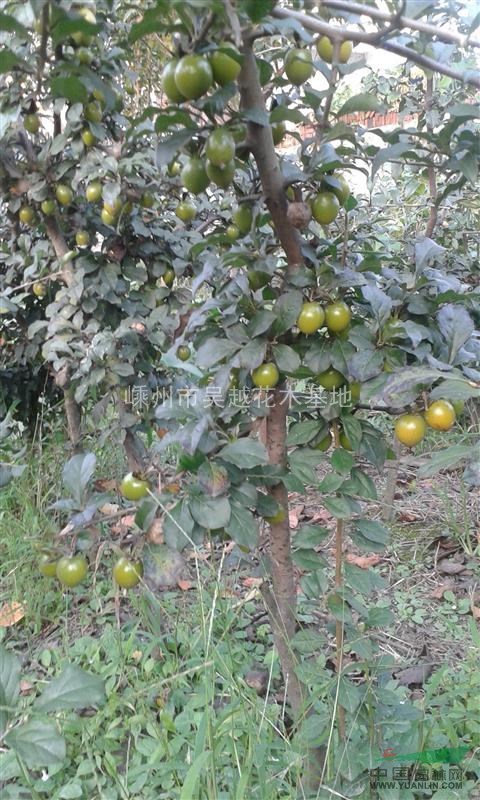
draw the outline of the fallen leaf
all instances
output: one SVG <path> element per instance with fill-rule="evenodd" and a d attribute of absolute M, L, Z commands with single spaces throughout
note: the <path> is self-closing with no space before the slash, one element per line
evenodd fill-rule
<path fill-rule="evenodd" d="M 142 657 L 143 655 L 142 651 L 138 650 L 134 650 L 131 655 L 131 656 L 135 661 L 139 661 Z"/>
<path fill-rule="evenodd" d="M 407 686 L 412 684 L 419 685 L 423 685 L 431 674 L 434 668 L 432 664 L 427 663 L 399 670 L 393 673 L 395 678 L 400 685 Z"/>
<path fill-rule="evenodd" d="M 9 627 L 16 624 L 18 622 L 25 616 L 25 611 L 23 606 L 21 603 L 13 601 L 9 603 L 4 603 L 0 608 L 0 627 Z"/>
<path fill-rule="evenodd" d="M 289 525 L 291 529 L 296 529 L 298 526 L 299 519 L 304 509 L 304 504 L 300 504 L 302 505 L 295 506 L 289 510 Z"/>
<path fill-rule="evenodd" d="M 20 682 L 20 693 L 23 694 L 27 694 L 31 692 L 33 688 L 33 684 L 31 682 L 22 679 Z"/>
<path fill-rule="evenodd" d="M 353 553 L 346 552 L 345 557 L 345 561 L 349 563 L 357 566 L 362 569 L 367 569 L 379 563 L 383 558 L 378 554 L 374 554 L 367 556 L 360 556 Z"/>
<path fill-rule="evenodd" d="M 405 512 L 400 512 L 397 518 L 399 521 L 404 522 L 413 522 L 417 521 L 421 519 L 421 515 L 413 512 L 403 511 Z"/>
<path fill-rule="evenodd" d="M 97 491 L 104 492 L 115 491 L 117 486 L 117 481 L 114 479 L 98 479 L 94 482 L 94 486 Z"/>
<path fill-rule="evenodd" d="M 177 494 L 180 490 L 180 484 L 177 482 L 172 482 L 164 487 L 166 491 L 173 494 Z"/>
<path fill-rule="evenodd" d="M 158 517 L 153 520 L 146 533 L 146 540 L 152 542 L 156 544 L 164 544 L 163 527 L 163 518 Z"/>
<path fill-rule="evenodd" d="M 178 579 L 177 584 L 178 588 L 182 591 L 187 591 L 193 587 L 193 583 L 187 580 L 182 579 Z"/>
<path fill-rule="evenodd" d="M 248 588 L 257 587 L 261 586 L 263 583 L 263 578 L 259 577 L 247 577 L 242 580 L 242 585 Z"/>
<path fill-rule="evenodd" d="M 101 514 L 105 516 L 109 516 L 118 512 L 119 510 L 119 505 L 115 503 L 106 503 L 98 509 Z"/>
<path fill-rule="evenodd" d="M 250 669 L 245 675 L 245 681 L 248 686 L 256 691 L 258 695 L 262 696 L 265 694 L 268 684 L 269 673 L 265 670 L 258 670 Z"/>
<path fill-rule="evenodd" d="M 474 606 L 471 607 L 474 619 L 479 619 L 480 621 L 480 607 Z"/>
<path fill-rule="evenodd" d="M 328 523 L 332 521 L 333 517 L 326 509 L 322 509 L 314 513 L 309 519 L 309 523 L 311 524 L 319 522 L 324 523 Z"/>
<path fill-rule="evenodd" d="M 453 560 L 445 560 L 438 562 L 437 567 L 438 567 L 438 571 L 444 574 L 448 574 L 452 575 L 461 573 L 466 569 L 465 565 Z"/>
<path fill-rule="evenodd" d="M 164 438 L 167 433 L 168 433 L 168 429 L 163 427 L 159 427 L 155 429 L 157 437 L 160 439 Z"/>
<path fill-rule="evenodd" d="M 434 589 L 432 591 L 429 596 L 435 599 L 442 599 L 445 592 L 452 589 L 454 586 L 454 581 L 448 581 L 439 585 Z"/>

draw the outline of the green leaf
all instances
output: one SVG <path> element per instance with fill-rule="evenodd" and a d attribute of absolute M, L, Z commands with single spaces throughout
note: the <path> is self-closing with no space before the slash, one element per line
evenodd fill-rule
<path fill-rule="evenodd" d="M 355 112 L 378 111 L 383 110 L 383 104 L 379 102 L 379 101 L 375 95 L 362 93 L 348 98 L 337 112 L 337 117 L 341 117 Z"/>
<path fill-rule="evenodd" d="M 379 151 L 373 159 L 372 168 L 372 179 L 382 165 L 389 161 L 395 160 L 399 158 L 411 149 L 412 145 L 408 143 L 400 142 L 381 149 Z"/>
<path fill-rule="evenodd" d="M 267 127 L 270 121 L 269 116 L 267 112 L 261 109 L 253 108 L 248 109 L 242 109 L 242 116 L 246 121 L 251 122 L 258 125 L 263 127 Z"/>
<path fill-rule="evenodd" d="M 230 521 L 231 511 L 229 500 L 224 497 L 218 498 L 198 497 L 194 496 L 190 498 L 189 509 L 191 515 L 196 522 L 204 528 L 213 530 L 226 527 Z"/>
<path fill-rule="evenodd" d="M 188 500 L 184 498 L 171 509 L 170 508 L 169 514 L 165 514 L 163 531 L 166 544 L 172 548 L 181 551 L 189 544 L 195 525 L 194 521 L 190 513 Z"/>
<path fill-rule="evenodd" d="M 340 593 L 334 592 L 329 595 L 327 599 L 327 605 L 334 617 L 336 619 L 347 624 L 353 624 L 353 619 L 351 611 L 348 605 Z"/>
<path fill-rule="evenodd" d="M 373 520 L 367 520 L 356 520 L 356 521 L 353 527 L 352 537 L 357 532 L 373 543 L 381 545 L 385 547 L 388 541 L 389 535 L 388 530 L 380 522 Z"/>
<path fill-rule="evenodd" d="M 305 628 L 305 629 L 298 631 L 290 641 L 290 645 L 298 652 L 304 655 L 312 655 L 317 654 L 325 649 L 325 636 L 312 628 Z"/>
<path fill-rule="evenodd" d="M 64 466 L 62 476 L 64 485 L 71 493 L 74 499 L 80 503 L 84 492 L 88 484 L 94 473 L 96 464 L 96 456 L 92 453 L 81 453 L 72 457 Z"/>
<path fill-rule="evenodd" d="M 300 527 L 295 533 L 293 539 L 293 545 L 296 549 L 301 548 L 312 548 L 320 543 L 329 536 L 330 532 L 327 528 L 320 526 L 307 524 Z"/>
<path fill-rule="evenodd" d="M 197 473 L 197 481 L 203 492 L 210 497 L 217 497 L 225 494 L 230 486 L 230 482 L 227 471 L 223 466 L 214 462 L 205 461 L 200 467 Z"/>
<path fill-rule="evenodd" d="M 243 506 L 232 501 L 231 506 L 231 515 L 230 520 L 225 529 L 227 534 L 239 545 L 253 550 L 258 544 L 258 522 L 253 513 Z"/>
<path fill-rule="evenodd" d="M 44 712 L 83 708 L 94 706 L 99 707 L 106 702 L 105 685 L 102 679 L 83 670 L 75 665 L 68 665 L 60 675 L 52 680 L 36 700 L 33 707 L 37 710 Z"/>
<path fill-rule="evenodd" d="M 52 77 L 50 82 L 50 86 L 53 97 L 64 98 L 72 103 L 78 102 L 84 104 L 88 101 L 88 91 L 82 82 L 77 77 L 73 76 L 66 77 L 62 76 Z"/>
<path fill-rule="evenodd" d="M 276 4 L 276 0 L 240 0 L 240 7 L 242 11 L 248 15 L 252 22 L 257 23 L 261 21 L 266 16 L 267 16 Z"/>
<path fill-rule="evenodd" d="M 28 34 L 28 32 L 24 25 L 19 22 L 16 18 L 10 15 L 0 12 L 0 31 L 15 32 L 21 35 L 26 37 Z"/>
<path fill-rule="evenodd" d="M 258 465 L 263 465 L 268 463 L 268 455 L 265 446 L 260 441 L 252 439 L 248 437 L 244 437 L 224 447 L 218 454 L 219 458 L 242 469 L 250 469 Z"/>
<path fill-rule="evenodd" d="M 466 103 L 459 103 L 447 108 L 448 113 L 452 116 L 456 116 L 472 118 L 472 119 L 480 117 L 480 106 L 478 105 Z"/>
<path fill-rule="evenodd" d="M 9 712 L 7 709 L 15 706 L 19 694 L 20 676 L 20 662 L 16 656 L 8 651 L 3 645 L 0 645 L 0 733 L 4 732 L 9 716 Z"/>
<path fill-rule="evenodd" d="M 362 702 L 366 691 L 364 687 L 361 689 L 354 684 L 344 676 L 342 675 L 339 680 L 338 695 L 338 700 L 341 706 L 347 711 L 351 713 L 355 712 Z M 336 692 L 336 686 L 334 690 Z"/>
<path fill-rule="evenodd" d="M 351 453 L 343 448 L 340 447 L 335 449 L 331 457 L 331 465 L 336 471 L 344 475 L 348 475 L 355 463 L 354 458 Z"/>
<path fill-rule="evenodd" d="M 346 496 L 337 496 L 333 497 L 324 498 L 324 507 L 337 519 L 348 519 L 360 512 L 361 508 L 358 502 Z"/>
<path fill-rule="evenodd" d="M 470 338 L 474 332 L 475 326 L 472 319 L 467 311 L 462 306 L 450 304 L 446 304 L 439 309 L 437 317 L 438 324 L 442 334 L 448 343 L 449 353 L 448 360 L 450 364 L 454 363 L 456 355 L 460 349 Z"/>
<path fill-rule="evenodd" d="M 355 495 L 372 500 L 377 500 L 377 492 L 375 484 L 369 475 L 368 475 L 359 468 L 355 468 L 352 470 L 351 477 L 343 484 L 343 491 L 348 494 Z"/>
<path fill-rule="evenodd" d="M 18 65 L 20 62 L 16 55 L 11 51 L 7 48 L 2 48 L 0 51 L 0 74 L 8 73 L 12 70 L 14 66 Z"/>
<path fill-rule="evenodd" d="M 287 445 L 290 446 L 305 444 L 315 438 L 325 426 L 323 421 L 311 420 L 306 420 L 306 421 L 293 424 L 289 429 L 287 439 Z"/>
<path fill-rule="evenodd" d="M 188 143 L 194 134 L 194 130 L 183 129 L 172 134 L 172 135 L 158 143 L 156 151 L 156 165 L 160 168 L 169 164 L 184 145 Z"/>
<path fill-rule="evenodd" d="M 261 309 L 254 314 L 250 320 L 247 329 L 249 336 L 253 338 L 266 332 L 271 327 L 277 316 L 271 311 L 267 309 Z"/>
<path fill-rule="evenodd" d="M 292 328 L 298 318 L 303 302 L 303 297 L 302 293 L 296 290 L 290 290 L 279 297 L 274 306 L 273 311 L 277 319 L 272 326 L 274 335 L 279 336 Z"/>
<path fill-rule="evenodd" d="M 280 371 L 290 375 L 300 368 L 301 364 L 301 360 L 299 355 L 293 348 L 283 344 L 277 344 L 272 348 L 274 359 Z"/>
<path fill-rule="evenodd" d="M 58 795 L 61 800 L 74 800 L 83 796 L 83 791 L 81 783 L 78 779 L 74 779 L 63 786 Z"/>
<path fill-rule="evenodd" d="M 302 549 L 295 550 L 292 554 L 292 559 L 294 563 L 302 569 L 307 570 L 317 570 L 326 567 L 326 562 L 323 557 L 312 549 L 300 548 Z"/>
<path fill-rule="evenodd" d="M 319 492 L 326 494 L 338 491 L 343 485 L 345 481 L 345 476 L 339 474 L 332 471 L 327 473 L 320 483 L 318 487 Z"/>
<path fill-rule="evenodd" d="M 196 357 L 196 361 L 199 367 L 207 369 L 222 361 L 231 357 L 239 348 L 238 344 L 227 339 L 212 338 L 207 339 L 198 349 Z"/>
<path fill-rule="evenodd" d="M 66 757 L 66 746 L 64 738 L 59 735 L 56 726 L 52 723 L 33 719 L 10 731 L 5 738 L 5 743 L 15 751 L 30 769 L 61 765 Z"/>
<path fill-rule="evenodd" d="M 302 448 L 289 454 L 289 463 L 292 473 L 305 485 L 314 485 L 317 481 L 317 477 L 315 472 L 315 468 L 322 460 L 324 454 L 319 451 L 306 448 Z"/>
<path fill-rule="evenodd" d="M 199 796 L 199 788 L 200 782 L 205 772 L 208 761 L 212 758 L 211 752 L 207 750 L 201 753 L 193 762 L 189 768 L 184 780 L 182 789 L 178 800 L 193 800 Z"/>
<path fill-rule="evenodd" d="M 422 466 L 418 471 L 418 477 L 430 477 L 445 469 L 451 468 L 458 465 L 463 461 L 474 456 L 472 445 L 454 445 L 433 454 L 427 463 Z"/>
<path fill-rule="evenodd" d="M 368 609 L 366 620 L 368 627 L 383 627 L 391 624 L 396 620 L 392 612 L 388 607 L 382 606 L 375 606 Z"/>
<path fill-rule="evenodd" d="M 344 564 L 345 579 L 348 586 L 366 595 L 370 594 L 377 589 L 381 590 L 387 585 L 385 580 L 377 573 L 373 570 L 369 569 L 363 569 L 353 564 L 347 563 Z"/>

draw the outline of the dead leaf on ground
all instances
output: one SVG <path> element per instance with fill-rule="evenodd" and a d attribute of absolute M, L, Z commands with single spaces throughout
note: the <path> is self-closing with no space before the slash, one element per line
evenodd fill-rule
<path fill-rule="evenodd" d="M 116 535 L 120 535 L 125 533 L 133 527 L 135 523 L 135 515 L 126 515 L 116 522 L 110 526 L 110 530 L 112 534 Z"/>
<path fill-rule="evenodd" d="M 333 517 L 327 510 L 322 508 L 318 511 L 314 512 L 313 515 L 305 514 L 305 517 L 308 517 L 309 520 L 309 524 L 320 523 L 332 523 Z"/>
<path fill-rule="evenodd" d="M 378 554 L 374 554 L 367 556 L 360 556 L 353 553 L 346 552 L 345 557 L 345 561 L 349 563 L 359 567 L 362 569 L 367 569 L 379 563 L 383 558 Z"/>
<path fill-rule="evenodd" d="M 452 575 L 462 573 L 466 569 L 465 565 L 453 560 L 445 560 L 438 562 L 437 566 L 440 573 Z"/>
<path fill-rule="evenodd" d="M 304 509 L 305 505 L 301 504 L 290 508 L 289 513 L 289 525 L 291 529 L 297 529 L 300 517 Z"/>
<path fill-rule="evenodd" d="M 257 587 L 261 586 L 263 583 L 263 578 L 259 577 L 249 577 L 245 578 L 241 581 L 242 585 L 248 588 Z"/>
<path fill-rule="evenodd" d="M 32 690 L 34 685 L 30 682 L 22 679 L 20 682 L 20 692 L 22 695 L 29 694 Z"/>
<path fill-rule="evenodd" d="M 423 685 L 431 674 L 433 672 L 434 666 L 431 664 L 426 663 L 396 671 L 393 673 L 395 678 L 400 685 L 407 686 L 414 684 L 415 685 Z"/>
<path fill-rule="evenodd" d="M 102 492 L 106 492 L 115 491 L 117 487 L 117 481 L 114 479 L 104 479 L 100 478 L 102 479 L 98 479 L 94 482 L 94 486 L 96 490 Z"/>
<path fill-rule="evenodd" d="M 193 583 L 190 581 L 182 579 L 178 579 L 177 584 L 178 588 L 182 591 L 187 591 L 193 588 Z"/>
<path fill-rule="evenodd" d="M 453 589 L 455 585 L 453 581 L 448 581 L 441 584 L 436 587 L 432 591 L 429 596 L 434 599 L 442 599 L 445 592 Z"/>
<path fill-rule="evenodd" d="M 480 607 L 474 606 L 471 607 L 473 618 L 479 620 L 480 620 Z"/>
<path fill-rule="evenodd" d="M 120 508 L 118 504 L 114 503 L 106 503 L 98 509 L 101 514 L 105 516 L 109 516 L 118 512 Z"/>
<path fill-rule="evenodd" d="M 415 512 L 403 511 L 398 514 L 397 517 L 398 521 L 405 522 L 415 522 L 423 518 L 420 514 L 416 514 Z"/>
<path fill-rule="evenodd" d="M 25 615 L 25 609 L 21 603 L 14 601 L 4 603 L 0 608 L 0 627 L 9 627 L 14 625 L 22 619 Z"/>
<path fill-rule="evenodd" d="M 163 527 L 163 519 L 160 517 L 158 517 L 153 520 L 146 533 L 146 540 L 152 542 L 156 544 L 164 544 Z"/>

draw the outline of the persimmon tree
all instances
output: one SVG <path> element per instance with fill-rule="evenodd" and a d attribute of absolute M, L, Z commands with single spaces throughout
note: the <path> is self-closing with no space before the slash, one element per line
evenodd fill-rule
<path fill-rule="evenodd" d="M 205 535 L 228 535 L 245 551 L 260 548 L 266 575 L 262 590 L 268 608 L 294 723 L 310 756 L 306 781 L 315 785 L 329 775 L 324 755 L 333 741 L 347 742 L 352 714 L 361 730 L 369 730 L 361 693 L 343 662 L 345 647 L 368 663 L 379 655 L 364 633 L 389 622 L 390 613 L 364 599 L 382 580 L 376 573 L 343 566 L 343 540 L 347 534 L 359 550 L 378 551 L 386 546 L 389 533 L 374 513 L 380 503 L 375 479 L 390 458 L 394 420 L 400 440 L 411 446 L 421 441 L 429 421 L 433 428 L 450 427 L 463 400 L 479 395 L 478 344 L 474 328 L 478 294 L 451 269 L 451 254 L 434 239 L 438 208 L 448 211 L 478 175 L 474 54 L 479 45 L 464 16 L 454 30 L 446 26 L 444 6 L 416 19 L 338 0 L 322 3 L 322 17 L 307 3 L 274 3 L 266 0 L 159 2 L 126 9 L 122 3 L 43 2 L 40 16 L 20 3 L 0 17 L 7 44 L 2 53 L 2 233 L 0 303 L 4 360 L 33 369 L 44 362 L 64 396 L 70 439 L 77 450 L 82 448 L 81 406 L 97 418 L 114 396 L 118 415 L 104 434 L 124 442 L 131 470 L 148 473 L 150 454 L 174 445 L 179 452 L 176 498 L 150 479 L 151 495 L 141 501 L 136 520 L 143 529 L 161 512 L 167 544 L 179 548 L 202 545 Z M 335 94 L 365 62 L 354 47 L 360 42 L 403 56 L 408 64 L 442 77 L 442 105 L 432 105 L 435 77 L 419 75 L 429 97 L 424 126 L 377 130 L 375 144 L 344 115 L 383 109 L 382 99 L 366 90 L 335 104 Z M 297 572 L 303 593 L 324 603 L 333 620 L 337 675 L 326 677 L 338 720 L 325 724 L 325 705 L 310 694 L 312 660 L 303 659 L 296 637 Z M 395 238 L 372 213 L 375 188 L 390 180 L 384 167 L 393 160 L 425 172 L 430 190 L 425 226 L 409 239 Z M 318 548 L 329 530 L 306 524 L 291 538 L 288 492 L 302 492 L 315 485 L 335 523 L 336 566 L 332 585 Z M 148 104 L 128 100 L 143 79 L 135 71 L 131 54 L 148 37 L 160 37 L 165 60 L 159 85 L 149 84 Z M 343 773 L 347 784 L 364 770 L 371 736 Z M 356 171 L 368 178 L 371 198 L 352 193 L 349 183 Z M 458 404 L 445 422 L 430 407 L 439 400 Z M 443 453 L 441 465 L 467 462 L 465 448 Z M 163 437 L 148 452 L 146 446 L 156 426 Z M 387 436 L 373 413 L 392 420 Z M 134 389 L 149 402 L 133 403 Z M 328 466 L 320 482 L 315 468 Z M 334 765 L 343 770 L 340 747 Z"/>

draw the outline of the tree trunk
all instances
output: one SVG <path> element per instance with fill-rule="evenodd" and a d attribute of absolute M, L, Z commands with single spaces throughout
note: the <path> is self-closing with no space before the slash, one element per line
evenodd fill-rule
<path fill-rule="evenodd" d="M 68 436 L 74 452 L 77 453 L 81 451 L 81 408 L 75 399 L 73 390 L 70 386 L 64 389 L 64 399 Z"/>

